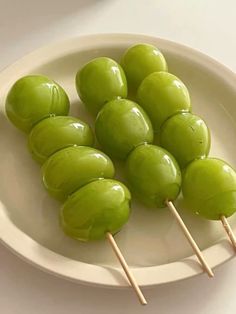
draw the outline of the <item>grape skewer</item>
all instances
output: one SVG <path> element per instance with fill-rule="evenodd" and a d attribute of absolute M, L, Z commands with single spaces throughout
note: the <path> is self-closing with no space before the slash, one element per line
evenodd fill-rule
<path fill-rule="evenodd" d="M 117 181 L 108 179 L 114 177 L 114 167 L 109 158 L 102 153 L 88 146 L 93 144 L 93 136 L 87 124 L 73 117 L 60 116 L 60 114 L 67 114 L 69 109 L 69 100 L 63 89 L 56 83 L 45 77 L 39 76 L 26 76 L 15 83 L 8 94 L 6 105 L 7 114 L 12 123 L 18 128 L 30 134 L 29 139 L 29 147 L 34 159 L 41 163 L 46 162 L 42 168 L 45 186 L 55 198 L 63 200 L 68 197 L 61 211 L 61 221 L 65 232 L 71 237 L 85 241 L 106 237 L 117 256 L 123 268 L 141 303 L 145 305 L 146 301 L 114 239 L 112 233 L 116 233 L 128 219 L 129 213 L 130 194 L 127 188 Z M 77 152 L 77 158 L 71 159 L 69 163 L 64 157 L 64 162 L 59 158 L 67 155 L 71 152 Z M 90 213 L 88 203 L 96 198 L 96 201 Z M 85 172 L 78 163 L 84 160 Z M 65 167 L 69 165 L 71 171 L 68 175 Z M 78 220 L 86 222 L 78 228 Z M 100 197 L 104 201 L 99 203 L 96 197 Z M 77 168 L 80 172 L 78 178 L 78 173 L 72 173 Z M 73 203 L 73 199 L 79 202 L 81 206 L 77 207 L 78 203 Z M 76 220 L 77 228 L 73 228 L 74 220 Z M 86 159 L 89 155 L 90 157 L 86 167 Z M 110 214 L 112 202 L 114 211 Z M 105 220 L 101 229 L 101 222 L 104 218 Z M 98 213 L 103 217 L 97 218 Z M 74 211 L 70 211 L 74 204 Z M 89 174 L 90 180 L 96 180 L 89 183 Z M 80 157 L 83 150 L 84 156 Z M 91 170 L 88 166 L 92 163 Z M 81 214 L 81 208 L 85 209 Z M 94 221 L 94 210 L 96 214 Z M 125 92 L 125 83 L 123 89 Z M 85 195 L 89 196 L 87 200 Z"/>
<path fill-rule="evenodd" d="M 191 108 L 188 92 L 184 84 L 176 77 L 168 73 L 162 72 L 154 72 L 146 77 L 141 84 L 137 93 L 140 103 L 152 118 L 153 125 L 160 138 L 160 145 L 171 152 L 183 169 L 197 159 L 207 158 L 210 148 L 210 132 L 204 121 L 199 117 L 188 112 Z M 236 239 L 230 226 L 225 216 L 219 211 L 218 219 L 220 219 L 227 234 L 233 246 L 236 247 Z M 219 169 L 220 176 L 223 172 Z M 194 176 L 190 178 L 194 181 Z M 203 179 L 205 173 L 203 173 Z M 191 196 L 194 198 L 194 194 Z"/>

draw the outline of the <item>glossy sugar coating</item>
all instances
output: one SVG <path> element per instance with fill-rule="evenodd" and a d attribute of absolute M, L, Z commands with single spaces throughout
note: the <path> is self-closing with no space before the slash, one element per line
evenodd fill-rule
<path fill-rule="evenodd" d="M 207 157 L 210 149 L 210 145 L 211 141 L 210 136 L 210 132 L 207 126 L 203 120 L 199 116 L 188 113 L 183 113 L 174 115 L 170 118 L 162 125 L 160 133 L 160 145 L 168 151 L 174 156 L 181 168 L 183 168 L 190 162 L 196 159 L 201 158 Z"/>
<path fill-rule="evenodd" d="M 98 114 L 95 125 L 95 130 L 97 138 L 102 147 L 107 154 L 120 159 L 125 159 L 130 152 L 137 146 L 144 143 L 151 143 L 153 140 L 153 129 L 150 120 L 142 108 L 134 102 L 124 99 L 120 99 L 118 100 L 114 100 L 107 103 Z"/>
<path fill-rule="evenodd" d="M 125 72 L 127 78 L 129 89 L 136 90 L 139 86 L 145 77 L 154 72 L 162 71 L 166 71 L 168 70 L 166 61 L 163 55 L 155 46 L 148 44 L 138 44 L 129 48 L 124 54 L 121 60 L 121 64 Z"/>
<path fill-rule="evenodd" d="M 52 155 L 44 164 L 42 168 L 43 183 L 50 195 L 59 200 L 64 200 L 71 194 L 84 185 L 94 180 L 102 178 L 113 178 L 115 172 L 113 164 L 109 157 L 100 151 L 96 149 L 85 146 L 73 146 L 61 150 Z"/>
<path fill-rule="evenodd" d="M 38 75 L 30 75 L 21 78 L 12 86 L 7 96 L 5 107 L 6 109 L 6 113 L 10 121 L 18 128 L 27 133 L 29 133 L 32 127 L 41 120 L 47 117 L 55 115 L 67 115 L 69 111 L 69 99 L 62 87 L 52 80 L 44 76 Z"/>
<path fill-rule="evenodd" d="M 182 112 L 187 112 L 191 111 L 191 106 L 189 94 L 187 89 L 183 82 L 175 76 L 169 73 L 165 72 L 155 72 L 146 77 L 141 84 L 138 90 L 137 94 L 137 98 L 139 105 L 143 107 L 143 108 L 149 116 L 152 122 L 153 126 L 155 132 L 159 132 L 161 127 L 166 120 L 175 114 Z"/>
<path fill-rule="evenodd" d="M 113 180 L 104 179 L 95 181 L 94 181 L 82 187 L 69 197 L 66 201 L 61 211 L 61 224 L 64 231 L 70 237 L 83 241 L 96 240 L 105 238 L 107 232 L 111 232 L 113 234 L 117 233 L 128 220 L 130 212 L 130 205 L 131 195 L 127 188 L 120 182 Z"/>
<path fill-rule="evenodd" d="M 71 146 L 93 146 L 94 141 L 94 137 L 90 126 L 86 123 L 77 118 L 68 116 L 57 116 L 53 117 L 47 118 L 39 122 L 31 131 L 29 135 L 28 145 L 32 155 L 34 159 L 40 163 L 44 163 L 46 159 L 56 152 L 63 148 Z"/>
<path fill-rule="evenodd" d="M 105 103 L 111 100 L 119 98 L 127 98 L 127 84 L 125 75 L 123 70 L 117 62 L 109 58 L 105 57 L 99 57 L 89 62 L 80 70 L 78 72 L 76 76 L 76 85 L 77 91 L 81 99 L 84 103 L 88 110 L 92 113 L 96 115 L 98 113 Z"/>
<path fill-rule="evenodd" d="M 166 200 L 174 201 L 177 197 L 180 191 L 181 185 L 181 173 L 178 165 L 173 156 L 161 147 L 145 144 L 147 145 L 141 145 L 136 148 L 130 153 L 126 162 L 126 172 L 128 181 L 131 187 L 136 194 L 146 205 L 158 207 L 158 208 L 165 207 Z"/>
<path fill-rule="evenodd" d="M 184 198 L 190 210 L 199 215 L 207 219 L 218 220 L 222 214 L 227 217 L 232 215 L 236 210 L 236 173 L 232 167 L 222 160 L 214 158 L 208 158 L 196 160 L 189 164 L 185 171 L 184 170 L 182 189 Z"/>

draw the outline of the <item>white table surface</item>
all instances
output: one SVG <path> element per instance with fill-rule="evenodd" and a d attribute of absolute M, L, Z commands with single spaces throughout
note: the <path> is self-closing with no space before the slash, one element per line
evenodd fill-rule
<path fill-rule="evenodd" d="M 236 22 L 236 0 L 230 0 L 95 0 L 0 0 L 0 70 L 21 56 L 45 44 L 82 34 L 103 32 L 128 32 L 149 34 L 186 44 L 204 52 L 217 59 L 236 72 L 236 42 L 235 38 Z M 72 314 L 76 313 L 87 314 L 99 313 L 106 314 L 118 313 L 193 314 L 231 314 L 236 313 L 236 299 L 235 295 L 236 277 L 236 258 L 215 270 L 215 278 L 210 280 L 204 275 L 188 280 L 151 289 L 145 289 L 145 294 L 149 302 L 148 306 L 144 307 L 139 306 L 132 291 L 102 289 L 78 285 L 52 276 L 44 273 L 23 262 L 2 246 L 0 246 L 0 314 Z"/>

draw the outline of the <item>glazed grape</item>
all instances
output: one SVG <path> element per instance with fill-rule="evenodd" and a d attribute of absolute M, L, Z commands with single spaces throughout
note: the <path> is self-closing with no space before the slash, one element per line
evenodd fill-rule
<path fill-rule="evenodd" d="M 112 162 L 108 156 L 98 150 L 84 146 L 73 146 L 61 150 L 52 155 L 45 163 L 42 168 L 43 182 L 45 187 L 51 196 L 59 200 L 64 200 L 72 193 L 84 185 L 94 180 L 102 178 L 114 178 L 114 167 Z"/>
<path fill-rule="evenodd" d="M 152 122 L 153 126 L 155 132 L 159 132 L 162 125 L 167 119 L 175 114 L 182 112 L 188 112 L 191 110 L 191 106 L 189 94 L 187 89 L 185 85 L 175 76 L 169 73 L 165 72 L 155 72 L 146 77 L 141 84 L 138 90 L 137 96 L 138 102 L 148 114 Z"/>
<path fill-rule="evenodd" d="M 130 201 L 131 197 L 127 188 L 120 182 L 113 180 L 104 179 L 100 180 L 94 181 L 82 187 L 69 197 L 65 203 L 61 211 L 61 224 L 65 233 L 71 237 L 83 241 L 104 239 L 107 232 L 111 232 L 112 234 L 117 233 L 128 220 L 130 211 Z"/>
<path fill-rule="evenodd" d="M 178 165 L 172 155 L 162 148 L 157 146 L 146 144 L 148 145 L 140 145 L 132 151 L 128 157 L 126 164 L 126 170 L 128 182 L 129 182 L 131 187 L 136 194 L 146 205 L 160 207 L 165 207 L 166 200 L 174 201 L 177 197 L 180 191 L 181 183 L 181 173 Z"/>
<path fill-rule="evenodd" d="M 64 116 L 57 116 L 44 119 L 33 127 L 29 136 L 28 145 L 32 155 L 34 159 L 40 163 L 44 163 L 52 154 L 58 151 L 63 148 L 71 146 L 93 146 L 94 140 L 93 134 L 91 129 L 89 125 L 79 119 L 74 117 Z"/>
<path fill-rule="evenodd" d="M 214 158 L 198 159 L 190 164 L 189 165 L 184 172 L 182 189 L 184 198 L 189 208 L 197 214 L 207 219 L 218 220 L 223 215 L 227 217 L 231 216 L 236 210 L 236 173 L 232 167 L 222 160 Z"/>
<path fill-rule="evenodd" d="M 34 125 L 44 118 L 55 115 L 67 115 L 69 111 L 69 99 L 62 87 L 52 80 L 44 76 L 36 75 L 29 75 L 22 78 L 15 82 L 15 83 L 10 90 L 7 96 L 6 103 L 6 113 L 10 121 L 18 128 L 27 133 L 29 132 Z"/>
<path fill-rule="evenodd" d="M 98 114 L 95 125 L 95 130 L 97 138 L 106 153 L 116 158 L 125 159 L 132 149 L 140 144 L 147 143 L 151 143 L 153 140 L 153 132 L 151 123 L 148 117 L 141 107 L 132 101 L 124 99 L 119 99 L 107 103 Z"/>
<path fill-rule="evenodd" d="M 105 103 L 111 100 L 119 98 L 127 98 L 127 84 L 125 75 L 123 70 L 118 63 L 111 59 L 106 57 L 101 57 L 92 60 L 88 63 L 77 73 L 76 78 L 76 85 L 79 96 L 86 106 L 88 110 L 92 113 L 96 115 Z"/>
<path fill-rule="evenodd" d="M 147 44 L 137 44 L 137 45 L 130 47 L 124 54 L 121 60 L 121 64 L 125 72 L 130 90 L 136 90 L 141 83 L 145 77 L 154 72 L 163 71 L 167 71 L 167 64 L 165 59 L 161 52 L 154 46 Z"/>
<path fill-rule="evenodd" d="M 210 149 L 210 133 L 208 128 L 204 121 L 199 117 L 190 113 L 184 113 L 180 114 L 177 114 L 168 119 L 161 127 L 160 138 L 160 145 L 172 154 L 175 158 L 181 167 L 182 169 L 190 162 L 198 158 L 202 158 L 207 157 Z"/>

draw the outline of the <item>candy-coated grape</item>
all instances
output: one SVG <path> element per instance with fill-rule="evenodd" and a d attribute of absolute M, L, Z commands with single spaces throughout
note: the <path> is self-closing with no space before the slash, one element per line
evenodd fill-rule
<path fill-rule="evenodd" d="M 106 57 L 101 57 L 92 60 L 88 63 L 77 73 L 76 80 L 76 85 L 78 93 L 81 99 L 84 103 L 90 112 L 97 114 L 104 104 L 109 101 L 118 98 L 127 98 L 127 84 L 125 75 L 123 70 L 118 63 L 111 59 Z"/>
<path fill-rule="evenodd" d="M 145 77 L 154 72 L 162 71 L 166 71 L 168 70 L 166 61 L 163 55 L 155 46 L 148 44 L 137 44 L 137 45 L 130 47 L 124 54 L 121 60 L 121 64 L 126 74 L 127 79 L 129 87 L 133 90 L 137 89 Z"/>
<path fill-rule="evenodd" d="M 141 107 L 132 101 L 124 99 L 109 101 L 99 113 L 96 120 L 95 127 L 96 135 L 98 140 L 105 152 L 117 158 L 124 159 L 126 158 L 130 151 L 140 144 L 145 143 L 151 143 L 153 140 L 153 132 L 151 123 L 148 117 Z"/>
<path fill-rule="evenodd" d="M 208 128 L 204 121 L 199 117 L 190 113 L 182 113 L 174 115 L 170 118 L 162 125 L 160 133 L 160 145 L 172 154 L 175 158 L 181 167 L 184 168 L 187 164 L 195 159 L 200 158 L 207 157 L 210 149 L 210 133 Z"/>
<path fill-rule="evenodd" d="M 127 178 L 131 187 L 139 198 L 145 203 L 150 206 L 165 207 L 165 201 L 167 200 L 174 201 L 177 197 L 180 191 L 181 183 L 181 173 L 178 165 L 172 155 L 162 148 L 154 145 L 140 145 L 129 154 L 126 164 L 126 168 Z"/>
<path fill-rule="evenodd" d="M 141 84 L 138 90 L 137 98 L 139 103 L 147 113 L 151 120 L 153 125 L 154 131 L 159 132 L 160 128 L 165 121 L 170 117 L 177 113 L 184 112 L 188 112 L 191 110 L 191 106 L 189 94 L 187 89 L 185 85 L 175 76 L 169 73 L 165 72 L 155 72 L 146 77 Z"/>
<path fill-rule="evenodd" d="M 89 125 L 79 119 L 74 117 L 64 116 L 58 116 L 54 117 L 47 118 L 39 122 L 31 131 L 29 138 L 29 148 L 31 152 L 34 159 L 40 163 L 46 162 L 46 159 L 56 152 L 63 148 L 71 146 L 93 146 L 94 140 L 93 134 L 91 129 Z"/>
<path fill-rule="evenodd" d="M 117 233 L 128 220 L 130 211 L 130 201 L 131 197 L 127 188 L 120 182 L 113 180 L 104 179 L 100 180 L 94 181 L 82 187 L 69 197 L 65 203 L 61 211 L 61 224 L 65 233 L 71 237 L 83 241 L 96 240 L 105 238 L 107 232 L 111 232 L 112 234 Z"/>
<path fill-rule="evenodd" d="M 55 115 L 67 115 L 69 111 L 69 99 L 62 87 L 52 80 L 44 76 L 36 75 L 29 75 L 22 78 L 15 82 L 15 83 L 10 90 L 7 96 L 6 103 L 6 113 L 11 122 L 18 128 L 28 133 L 34 125 L 44 118 Z"/>
<path fill-rule="evenodd" d="M 112 162 L 108 156 L 98 150 L 85 146 L 73 146 L 61 150 L 52 155 L 45 163 L 42 168 L 43 180 L 44 186 L 53 197 L 62 200 L 82 186 L 94 180 L 102 178 L 113 178 L 114 174 L 114 167 Z"/>
<path fill-rule="evenodd" d="M 183 195 L 190 209 L 201 216 L 208 219 L 218 220 L 222 214 L 227 217 L 231 216 L 236 210 L 236 173 L 232 167 L 222 160 L 214 158 L 208 158 L 196 160 L 189 164 L 185 170 L 183 176 L 183 186 L 182 184 Z"/>

